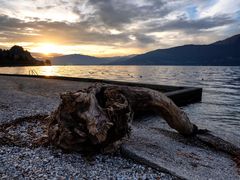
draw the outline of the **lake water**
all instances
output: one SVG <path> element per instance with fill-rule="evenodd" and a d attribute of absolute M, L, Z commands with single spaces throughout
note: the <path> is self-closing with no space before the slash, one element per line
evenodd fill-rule
<path fill-rule="evenodd" d="M 185 86 L 194 86 L 203 88 L 203 98 L 201 103 L 189 105 L 183 108 L 189 115 L 191 120 L 201 127 L 213 130 L 222 137 L 235 143 L 240 145 L 240 67 L 210 67 L 202 66 L 198 67 L 186 66 L 113 66 L 45 66 L 43 67 L 6 67 L 0 68 L 0 73 L 21 74 L 29 74 L 30 70 L 35 70 L 40 75 L 68 76 L 72 77 L 91 78 L 115 80 L 122 81 L 141 82 L 146 83 L 170 85 Z"/>

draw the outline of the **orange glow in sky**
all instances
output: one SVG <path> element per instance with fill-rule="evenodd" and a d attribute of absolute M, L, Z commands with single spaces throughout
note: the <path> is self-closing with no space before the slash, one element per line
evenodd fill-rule
<path fill-rule="evenodd" d="M 45 56 L 49 56 L 54 53 L 59 54 L 82 54 L 95 56 L 102 57 L 108 57 L 120 55 L 128 55 L 132 53 L 133 54 L 137 54 L 141 52 L 141 49 L 135 48 L 131 48 L 131 47 L 126 50 L 125 48 L 114 48 L 110 46 L 98 45 L 74 45 L 70 46 L 53 43 L 45 42 L 47 43 L 37 43 L 27 48 L 30 52 L 34 52 L 41 53 Z"/>
<path fill-rule="evenodd" d="M 14 45 L 19 45 L 31 52 L 38 53 L 48 56 L 53 53 L 62 54 L 80 54 L 103 57 L 116 56 L 120 56 L 143 53 L 152 50 L 172 47 L 187 44 L 207 44 L 239 33 L 240 17 L 239 10 L 240 4 L 240 0 L 189 1 L 160 1 L 138 0 L 127 0 L 121 1 L 111 0 L 107 1 L 73 0 L 56 0 L 52 1 L 34 0 L 0 0 L 0 48 L 7 49 Z"/>
<path fill-rule="evenodd" d="M 34 52 L 39 52 L 45 55 L 48 55 L 52 53 L 59 53 L 59 49 L 57 45 L 52 44 L 48 43 L 44 43 L 40 45 L 30 50 Z"/>

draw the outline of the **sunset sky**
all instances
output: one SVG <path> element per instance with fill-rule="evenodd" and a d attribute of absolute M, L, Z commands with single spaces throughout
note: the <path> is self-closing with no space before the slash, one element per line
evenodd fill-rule
<path fill-rule="evenodd" d="M 156 49 L 169 47 L 186 44 L 199 44 L 208 43 L 240 33 L 240 0 L 139 0 L 0 0 L 0 48 L 8 48 L 15 44 L 20 45 L 32 52 L 37 52 L 47 54 L 51 53 L 70 54 L 77 53 L 98 56 L 110 56 L 136 54 Z"/>

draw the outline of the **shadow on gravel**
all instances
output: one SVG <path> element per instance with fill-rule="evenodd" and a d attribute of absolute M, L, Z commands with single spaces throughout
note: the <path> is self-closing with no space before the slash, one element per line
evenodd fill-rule
<path fill-rule="evenodd" d="M 49 145 L 48 141 L 47 130 L 47 125 L 48 123 L 46 117 L 49 115 L 43 115 L 40 114 L 32 116 L 19 118 L 18 118 L 13 121 L 6 123 L 0 125 L 0 137 L 1 141 L 0 142 L 0 146 L 6 145 L 9 146 L 15 146 L 22 147 L 35 148 L 41 146 L 47 146 Z"/>

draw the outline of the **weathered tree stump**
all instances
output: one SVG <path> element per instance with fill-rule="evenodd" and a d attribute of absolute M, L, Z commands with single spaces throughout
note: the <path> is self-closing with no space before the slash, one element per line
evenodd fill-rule
<path fill-rule="evenodd" d="M 185 136 L 192 136 L 197 130 L 197 126 L 190 122 L 190 121 L 186 114 L 182 111 L 167 97 L 163 94 L 157 91 L 145 88 L 97 84 L 86 89 L 80 90 L 76 92 L 68 92 L 61 95 L 62 102 L 60 104 L 57 110 L 49 116 L 50 124 L 49 122 L 48 133 L 49 139 L 51 143 L 65 150 L 84 151 L 95 150 L 99 149 L 104 150 L 113 148 L 115 144 L 130 133 L 130 124 L 134 116 L 139 114 L 153 112 L 159 114 L 164 118 L 171 128 L 175 129 L 181 134 Z"/>

